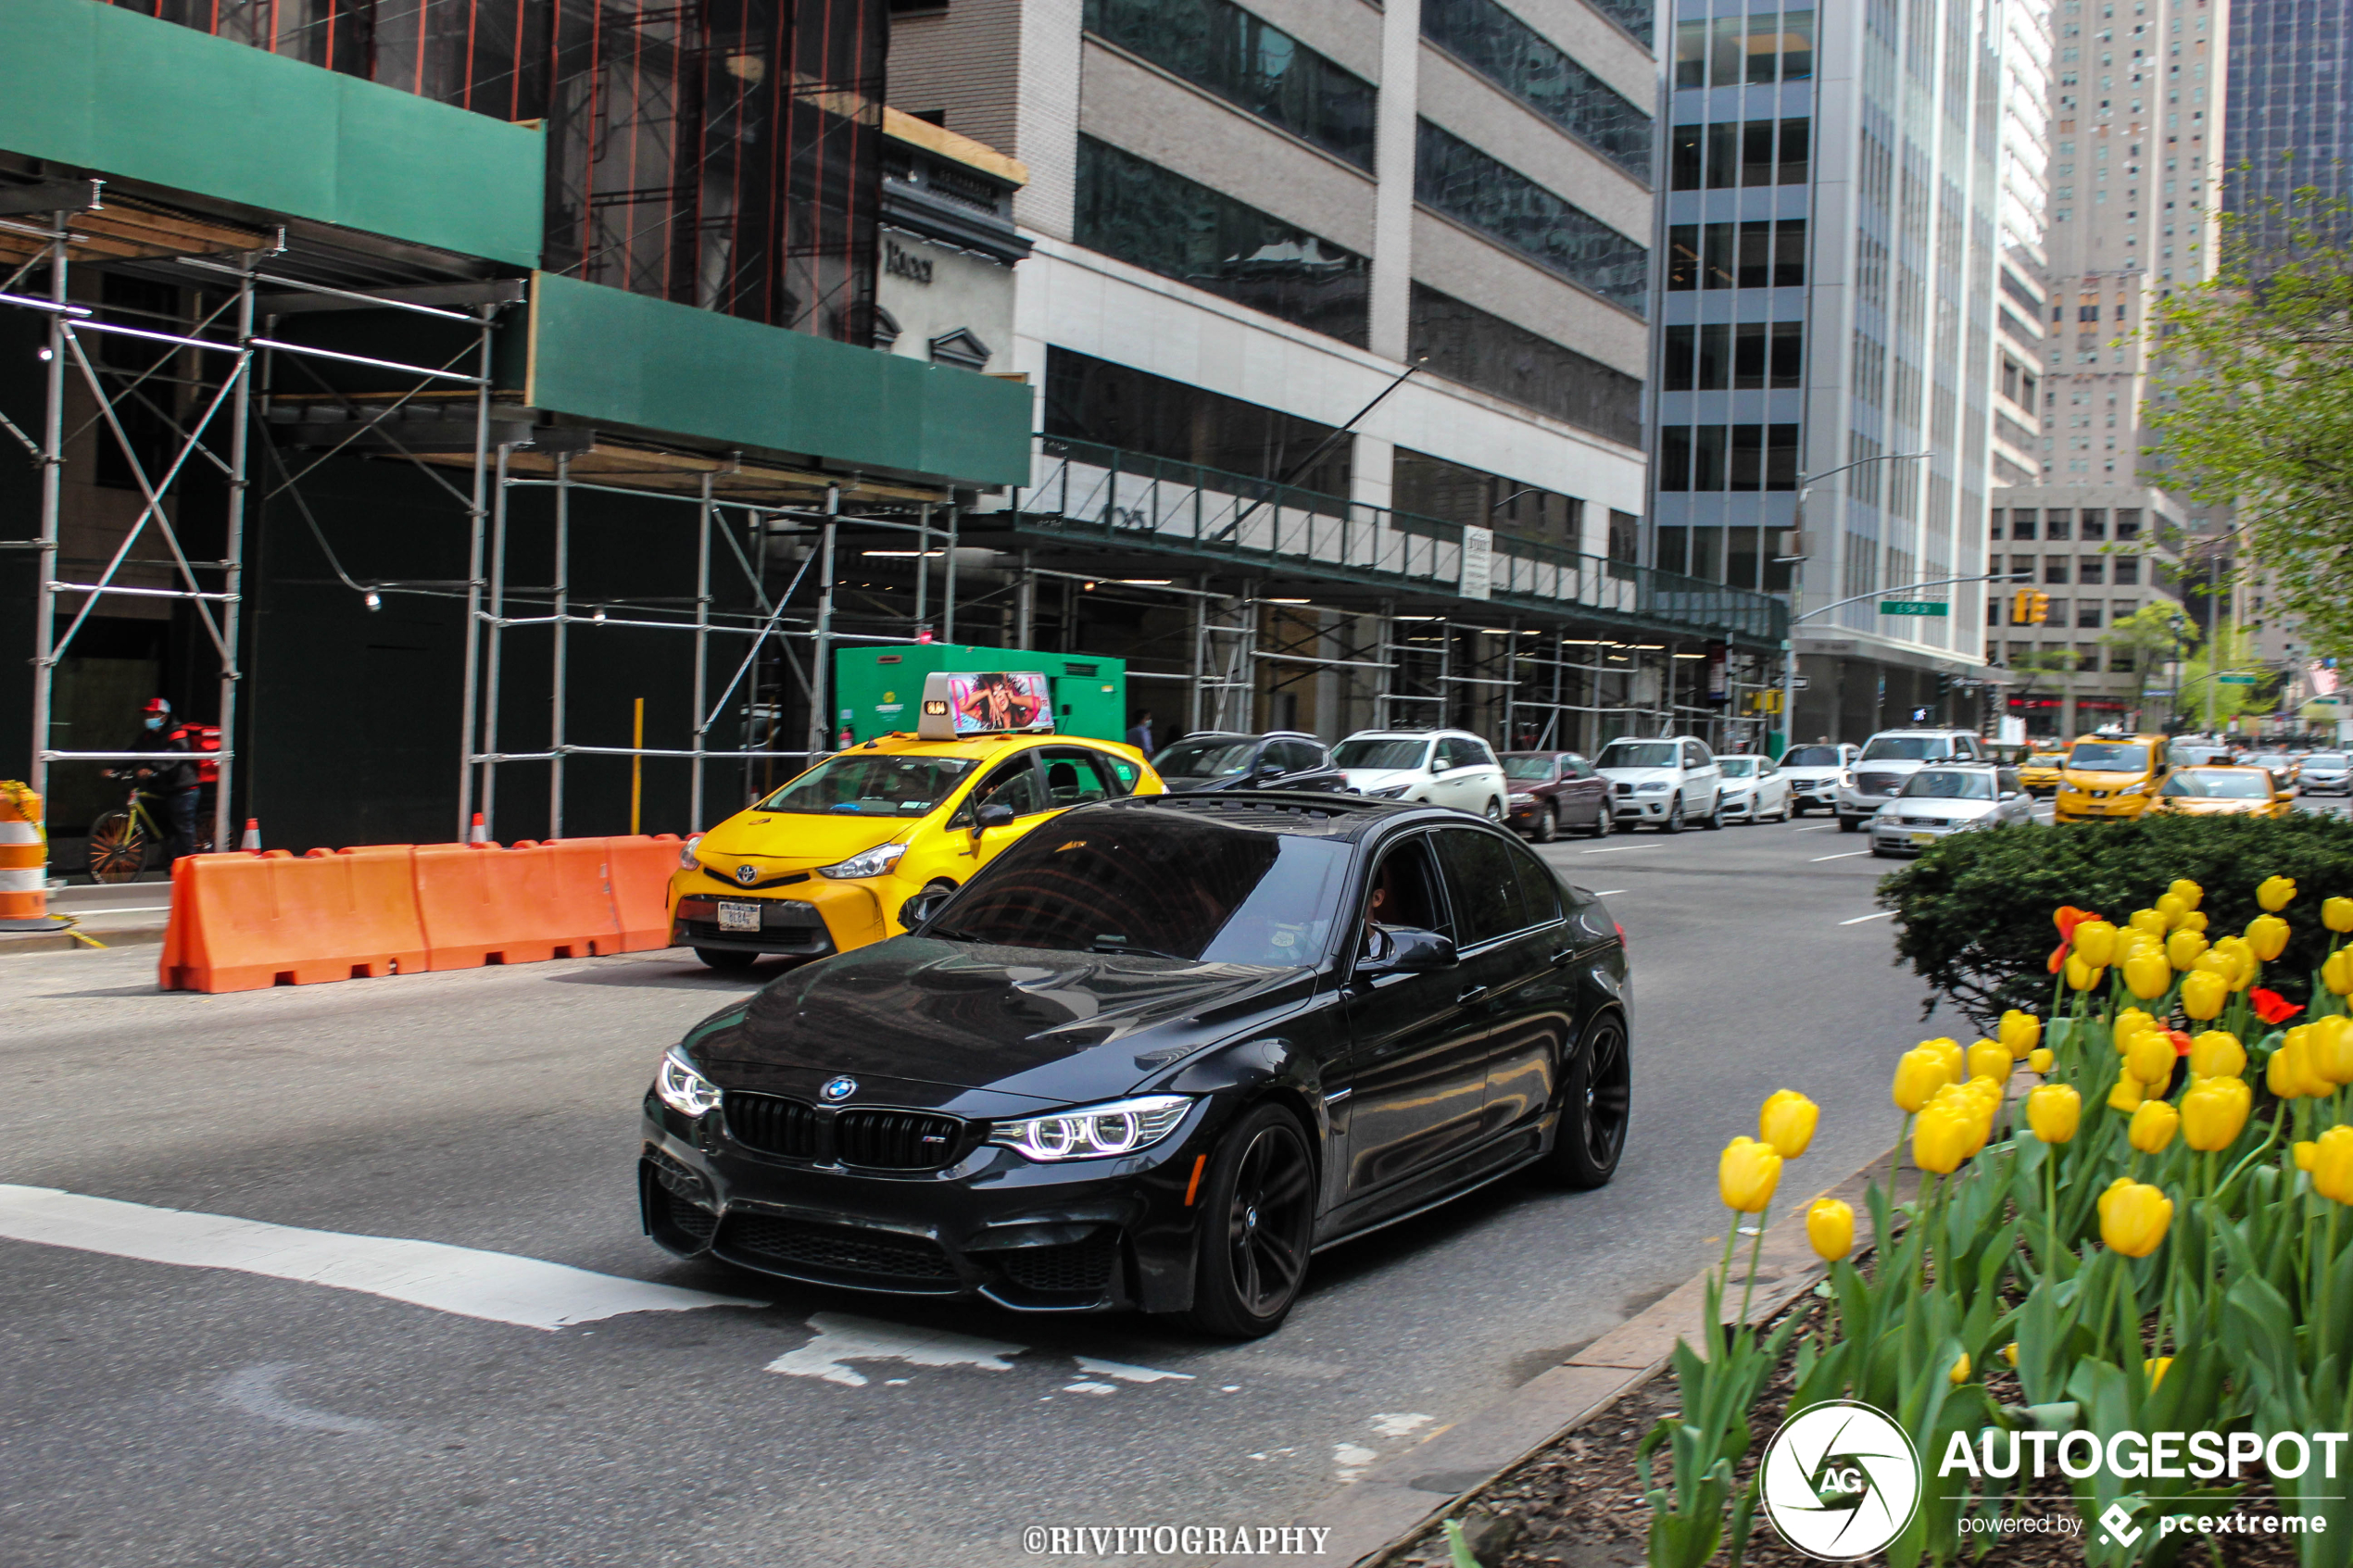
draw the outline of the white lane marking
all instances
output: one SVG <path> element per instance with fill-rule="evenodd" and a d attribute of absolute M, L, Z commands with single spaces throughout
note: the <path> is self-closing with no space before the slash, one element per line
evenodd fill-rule
<path fill-rule="evenodd" d="M 1792 832 L 1802 833 L 1818 831 L 1825 831 L 1834 826 L 1834 823 L 1818 823 L 1806 826 L 1792 828 Z"/>
<path fill-rule="evenodd" d="M 1605 848 L 1590 849 L 1579 852 L 1588 855 L 1624 852 L 1644 847 L 1644 846 L 1629 845 Z"/>
<path fill-rule="evenodd" d="M 1891 918 L 1899 911 L 1892 910 L 1885 910 L 1837 922 L 1843 926 L 1856 924 L 1885 918 Z"/>
<path fill-rule="evenodd" d="M 1336 1470 L 1336 1478 L 1343 1484 L 1356 1482 L 1365 1468 L 1379 1457 L 1377 1450 L 1353 1443 L 1342 1442 L 1335 1445 L 1333 1461 Z"/>
<path fill-rule="evenodd" d="M 424 1241 L 312 1230 L 83 1196 L 55 1189 L 0 1184 L 0 1237 L 181 1266 L 226 1269 L 378 1296 L 452 1314 L 547 1330 L 639 1311 L 690 1310 L 716 1306 L 765 1306 L 764 1302 L 607 1275 L 525 1257 Z"/>
<path fill-rule="evenodd" d="M 866 1386 L 869 1378 L 847 1364 L 850 1361 L 902 1361 L 917 1366 L 968 1366 L 995 1373 L 1013 1370 L 1005 1358 L 1026 1352 L 1026 1346 L 907 1326 L 842 1313 L 818 1313 L 808 1320 L 817 1337 L 769 1362 L 763 1370 L 780 1374 L 815 1377 L 847 1386 Z"/>
<path fill-rule="evenodd" d="M 297 1368 L 295 1363 L 267 1363 L 243 1369 L 222 1380 L 218 1389 L 223 1400 L 266 1421 L 299 1429 L 354 1435 L 374 1435 L 384 1430 L 382 1424 L 362 1418 L 343 1416 L 300 1405 L 277 1392 L 276 1384 Z"/>
<path fill-rule="evenodd" d="M 1083 1372 L 1135 1383 L 1149 1383 L 1165 1380 L 1194 1380 L 1194 1375 L 1084 1356 L 1076 1358 L 1078 1366 Z"/>
<path fill-rule="evenodd" d="M 1383 1437 L 1396 1438 L 1409 1436 L 1417 1429 L 1434 1420 L 1434 1416 L 1422 1412 L 1376 1414 L 1371 1421 L 1377 1433 Z"/>
<path fill-rule="evenodd" d="M 1869 853 L 1869 850 L 1859 850 L 1813 858 L 1812 863 L 1819 863 L 1823 861 L 1847 858 L 1854 858 Z"/>
<path fill-rule="evenodd" d="M 1080 1380 L 1063 1387 L 1063 1392 L 1100 1396 L 1115 1394 L 1118 1390 L 1114 1385 L 1093 1381 Z"/>
<path fill-rule="evenodd" d="M 1603 890 L 1595 893 L 1592 896 L 1598 897 L 1604 897 L 1621 895 L 1629 890 L 1620 889 L 1617 890 Z"/>

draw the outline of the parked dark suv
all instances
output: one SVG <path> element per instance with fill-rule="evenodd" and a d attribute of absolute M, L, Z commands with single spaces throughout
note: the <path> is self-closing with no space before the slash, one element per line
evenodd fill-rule
<path fill-rule="evenodd" d="M 1163 748 L 1151 760 L 1170 793 L 1271 788 L 1340 791 L 1347 787 L 1344 773 L 1333 763 L 1324 744 L 1314 736 L 1295 732 L 1275 732 L 1260 734 L 1199 731 Z"/>

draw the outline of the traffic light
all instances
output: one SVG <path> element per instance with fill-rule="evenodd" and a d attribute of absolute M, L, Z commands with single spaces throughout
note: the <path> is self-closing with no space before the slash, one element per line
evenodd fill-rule
<path fill-rule="evenodd" d="M 2042 624 L 2047 620 L 2049 602 L 2047 594 L 2032 590 L 2021 589 L 2012 595 L 2010 620 L 2012 625 Z"/>
<path fill-rule="evenodd" d="M 2050 597 L 2046 593 L 2036 591 L 2031 594 L 2031 612 L 2028 623 L 2039 625 L 2046 622 L 2049 616 Z"/>

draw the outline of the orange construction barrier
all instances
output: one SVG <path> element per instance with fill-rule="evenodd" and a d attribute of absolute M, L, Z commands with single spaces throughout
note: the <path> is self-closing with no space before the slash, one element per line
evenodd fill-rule
<path fill-rule="evenodd" d="M 617 836 L 608 840 L 611 895 L 623 953 L 650 950 L 672 947 L 668 893 L 672 875 L 679 867 L 679 840 L 675 834 Z"/>
<path fill-rule="evenodd" d="M 298 860 L 283 851 L 185 856 L 174 863 L 172 906 L 158 970 L 161 988 L 219 993 L 422 971 L 429 965 L 408 846 L 386 846 L 313 853 Z"/>
<path fill-rule="evenodd" d="M 44 932 L 67 929 L 66 923 L 50 916 L 47 908 L 47 848 L 43 825 L 44 797 L 18 781 L 0 781 L 0 931 Z"/>
<path fill-rule="evenodd" d="M 620 934 L 604 884 L 602 841 L 582 840 L 502 848 L 495 844 L 419 846 L 413 849 L 416 896 L 426 938 L 429 969 L 447 970 L 579 957 L 617 950 Z"/>

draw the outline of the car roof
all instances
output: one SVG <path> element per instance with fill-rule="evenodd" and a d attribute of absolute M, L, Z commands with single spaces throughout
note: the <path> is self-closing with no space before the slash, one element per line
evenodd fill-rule
<path fill-rule="evenodd" d="M 1048 733 L 1013 733 L 987 734 L 943 741 L 925 741 L 902 732 L 892 732 L 844 749 L 836 756 L 870 751 L 886 755 L 931 756 L 975 759 L 989 758 L 1026 746 L 1061 743 L 1086 745 L 1132 753 L 1135 748 L 1093 737 Z"/>
<path fill-rule="evenodd" d="M 1129 797 L 1076 807 L 1064 817 L 1106 811 L 1167 812 L 1233 826 L 1356 842 L 1398 818 L 1441 820 L 1462 826 L 1484 825 L 1482 821 L 1449 808 L 1367 798 L 1354 795 L 1291 790 L 1237 790 Z"/>

